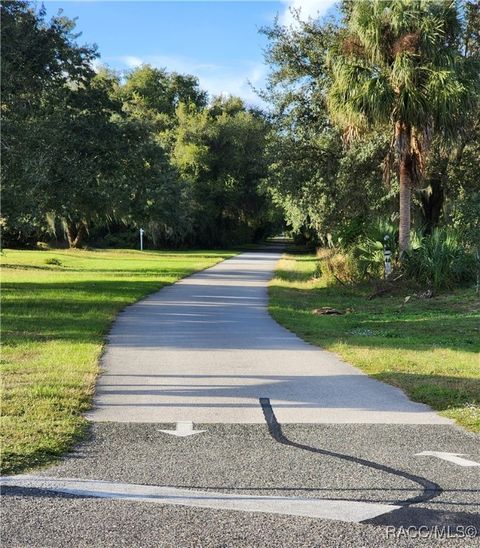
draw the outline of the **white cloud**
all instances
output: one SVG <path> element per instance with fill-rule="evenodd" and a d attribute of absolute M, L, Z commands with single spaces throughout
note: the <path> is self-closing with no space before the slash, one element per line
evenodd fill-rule
<path fill-rule="evenodd" d="M 143 64 L 149 64 L 156 67 L 166 67 L 168 70 L 183 73 L 193 70 L 197 71 L 201 70 L 205 71 L 222 69 L 220 65 L 199 62 L 189 58 L 180 56 L 156 55 L 148 55 L 141 57 L 133 55 L 125 55 L 120 57 L 110 58 L 110 60 L 118 61 L 130 68 L 135 68 Z"/>
<path fill-rule="evenodd" d="M 99 59 L 95 59 L 91 61 L 90 65 L 92 69 L 96 72 L 97 72 L 103 67 L 103 63 Z"/>
<path fill-rule="evenodd" d="M 201 88 L 207 91 L 211 97 L 215 95 L 236 95 L 241 97 L 249 104 L 260 106 L 265 106 L 263 100 L 258 97 L 252 87 L 259 89 L 264 88 L 268 68 L 260 62 L 246 60 L 242 61 L 235 60 L 230 64 L 219 65 L 184 56 L 172 55 L 141 55 L 129 54 L 120 56 L 108 57 L 93 61 L 92 68 L 97 72 L 104 62 L 117 70 L 133 69 L 143 64 L 147 64 L 184 74 L 190 74 L 198 77 Z M 281 0 L 284 9 L 279 13 L 279 21 L 282 25 L 295 26 L 296 20 L 291 11 L 298 11 L 302 20 L 324 16 L 340 0 Z M 98 0 L 88 0 L 93 2 Z M 271 18 L 271 13 L 267 16 Z"/>
<path fill-rule="evenodd" d="M 336 4 L 339 0 L 282 0 L 285 5 L 285 9 L 280 15 L 279 20 L 282 25 L 295 26 L 296 22 L 295 18 L 292 12 L 299 11 L 301 20 L 308 20 L 308 18 L 317 18 L 325 15 L 330 8 Z"/>
<path fill-rule="evenodd" d="M 170 55 L 148 55 L 140 56 L 133 54 L 117 57 L 105 58 L 106 63 L 113 62 L 116 68 L 135 68 L 143 64 L 149 64 L 153 66 L 184 74 L 189 74 L 198 76 L 201 88 L 206 90 L 211 97 L 215 95 L 236 95 L 241 97 L 249 104 L 265 106 L 264 102 L 258 97 L 252 87 L 262 89 L 265 84 L 267 69 L 261 62 L 245 61 L 235 61 L 230 64 L 219 65 L 184 56 Z M 298 10 L 302 20 L 324 16 L 332 6 L 336 4 L 339 0 L 282 0 L 284 8 L 279 17 L 280 23 L 284 25 L 295 25 L 295 20 L 291 10 Z"/>
<path fill-rule="evenodd" d="M 201 88 L 206 90 L 211 97 L 215 95 L 234 95 L 239 96 L 249 104 L 262 105 L 262 101 L 253 90 L 251 85 L 259 88 L 263 86 L 267 68 L 261 63 L 255 63 L 247 61 L 237 62 L 233 65 L 223 65 L 208 63 L 182 56 L 154 55 L 148 55 L 141 57 L 134 55 L 127 55 L 113 58 L 105 58 L 106 63 L 114 61 L 115 65 L 119 63 L 126 68 L 134 68 L 143 64 L 148 64 L 160 68 L 165 68 L 169 71 L 198 76 Z"/>
<path fill-rule="evenodd" d="M 135 68 L 143 64 L 145 62 L 140 58 L 135 56 L 129 55 L 125 56 L 124 56 L 119 59 L 120 60 L 129 68 Z"/>
<path fill-rule="evenodd" d="M 243 68 L 239 70 L 234 68 L 230 69 L 225 72 L 219 72 L 215 74 L 198 74 L 201 86 L 208 91 L 211 96 L 216 95 L 235 95 L 240 97 L 245 100 L 248 104 L 262 105 L 262 101 L 256 94 L 252 87 L 262 87 L 263 81 L 265 74 L 265 68 L 261 64 Z"/>

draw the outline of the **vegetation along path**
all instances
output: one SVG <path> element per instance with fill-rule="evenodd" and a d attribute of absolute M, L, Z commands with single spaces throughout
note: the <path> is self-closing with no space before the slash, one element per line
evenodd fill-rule
<path fill-rule="evenodd" d="M 401 286 L 392 294 L 381 295 L 374 299 L 369 299 L 373 292 L 372 285 L 329 285 L 327 276 L 319 276 L 318 259 L 312 254 L 286 255 L 279 265 L 275 276 L 270 285 L 270 312 L 276 320 L 306 340 L 334 352 L 375 378 L 389 383 L 402 389 L 414 400 L 428 404 L 471 430 L 480 432 L 480 365 L 479 361 L 480 343 L 480 302 L 473 287 L 458 288 L 454 291 L 444 292 L 433 298 L 423 299 L 415 296 L 416 288 Z M 330 307 L 344 313 L 340 315 L 317 314 L 323 307 Z"/>
<path fill-rule="evenodd" d="M 412 402 L 398 389 L 373 379 L 331 353 L 306 343 L 276 323 L 268 314 L 267 286 L 281 252 L 272 249 L 242 254 L 162 289 L 122 312 L 111 329 L 86 440 L 59 464 L 29 475 L 3 476 L 5 516 L 3 525 L 5 545 L 75 546 L 157 546 L 159 541 L 172 546 L 187 546 L 196 538 L 201 546 L 294 546 L 300 537 L 304 545 L 337 546 L 339 539 L 349 538 L 345 546 L 382 546 L 394 527 L 417 527 L 436 522 L 474 537 L 480 529 L 478 506 L 480 453 L 477 435 L 462 431 L 424 405 Z"/>

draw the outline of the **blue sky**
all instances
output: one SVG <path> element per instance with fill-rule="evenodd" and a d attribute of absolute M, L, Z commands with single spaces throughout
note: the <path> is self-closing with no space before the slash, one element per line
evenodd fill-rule
<path fill-rule="evenodd" d="M 302 17 L 324 15 L 333 4 L 335 0 L 300 0 L 224 2 L 218 1 L 178 1 L 174 2 L 158 1 L 67 1 L 44 1 L 48 15 L 54 15 L 60 7 L 68 17 L 78 17 L 77 28 L 83 33 L 78 42 L 98 45 L 102 62 L 116 69 L 125 70 L 144 63 L 198 76 L 202 87 L 212 95 L 227 93 L 239 95 L 249 103 L 261 103 L 250 86 L 249 81 L 256 87 L 262 87 L 267 71 L 263 59 L 262 49 L 266 44 L 264 36 L 258 33 L 259 27 L 271 25 L 277 13 L 284 24 L 292 24 L 289 8 L 301 8 Z"/>

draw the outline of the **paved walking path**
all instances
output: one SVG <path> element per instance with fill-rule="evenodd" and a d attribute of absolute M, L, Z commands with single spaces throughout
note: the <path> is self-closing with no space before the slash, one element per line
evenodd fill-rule
<path fill-rule="evenodd" d="M 113 547 L 267 547 L 313 546 L 332 547 L 425 546 L 438 546 L 448 533 L 448 546 L 478 546 L 480 534 L 480 436 L 463 431 L 425 406 L 409 401 L 401 391 L 376 381 L 327 352 L 307 344 L 275 323 L 267 313 L 267 284 L 281 253 L 270 251 L 243 254 L 179 282 L 124 310 L 113 326 L 104 357 L 88 437 L 58 464 L 29 474 L 0 478 L 3 491 L 1 547 Z"/>
<path fill-rule="evenodd" d="M 174 284 L 125 310 L 117 319 L 110 334 L 97 391 L 94 410 L 88 415 L 92 421 L 151 422 L 192 421 L 196 423 L 264 423 L 264 418 L 258 399 L 269 398 L 280 423 L 363 423 L 446 424 L 448 420 L 437 415 L 426 406 L 409 401 L 400 390 L 374 380 L 330 353 L 309 345 L 276 323 L 268 314 L 267 284 L 281 255 L 278 251 L 244 253 Z"/>

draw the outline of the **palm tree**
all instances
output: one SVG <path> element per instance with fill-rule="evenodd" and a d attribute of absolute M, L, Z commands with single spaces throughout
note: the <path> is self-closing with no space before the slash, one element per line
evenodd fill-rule
<path fill-rule="evenodd" d="M 412 187 L 421 178 L 429 144 L 434 134 L 448 134 L 455 125 L 455 121 L 471 100 L 470 86 L 477 76 L 467 74 L 459 50 L 459 42 L 462 30 L 460 13 L 456 3 L 450 0 L 435 1 L 423 0 L 358 0 L 346 5 L 346 27 L 340 32 L 337 44 L 330 52 L 331 84 L 328 92 L 327 103 L 332 120 L 343 128 L 347 139 L 365 130 L 386 129 L 392 134 L 392 145 L 388 160 L 394 160 L 398 168 L 400 191 L 400 209 L 399 243 L 401 254 L 409 248 L 411 197 Z M 392 161 L 385 163 L 390 170 Z"/>

